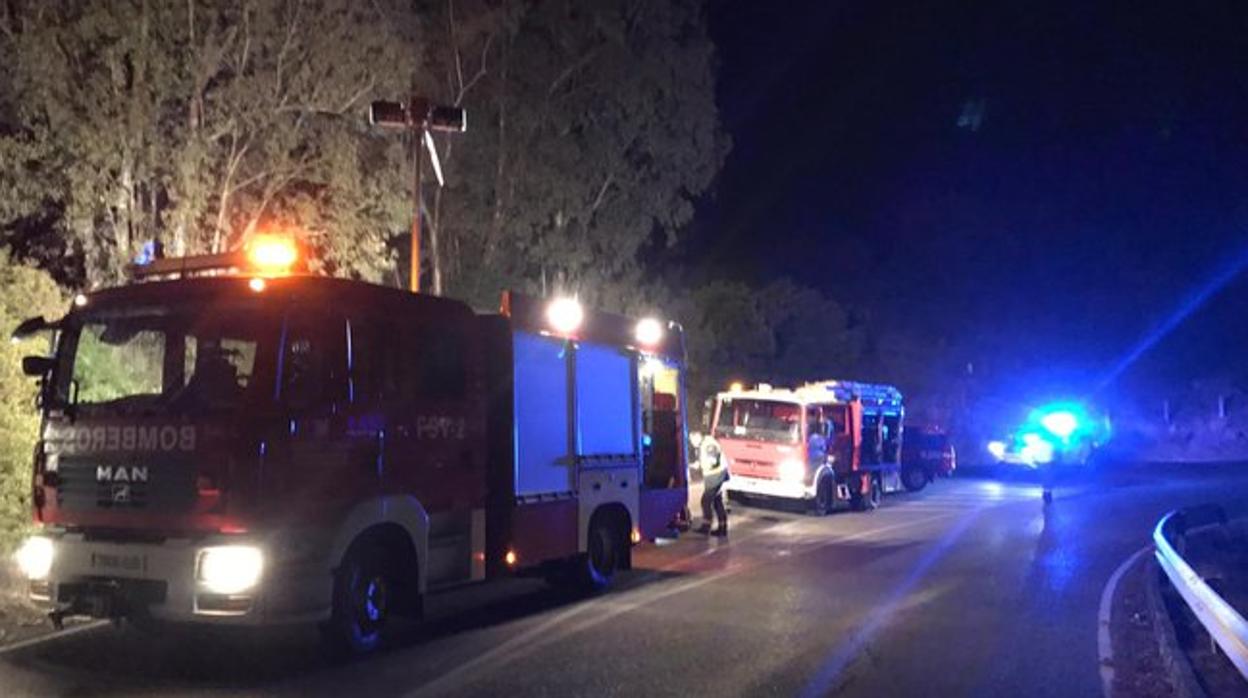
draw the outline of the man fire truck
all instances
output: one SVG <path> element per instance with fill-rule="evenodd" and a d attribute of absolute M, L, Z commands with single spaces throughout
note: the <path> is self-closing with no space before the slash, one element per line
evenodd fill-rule
<path fill-rule="evenodd" d="M 803 385 L 796 389 L 775 389 L 765 384 L 751 390 L 735 389 L 717 395 L 712 431 L 704 446 L 727 457 L 730 476 L 727 486 L 731 497 L 756 496 L 804 501 L 815 513 L 824 514 L 847 505 L 858 510 L 871 510 L 879 506 L 882 494 L 901 490 L 900 457 L 904 412 L 901 393 L 893 386 L 831 380 Z"/>
<path fill-rule="evenodd" d="M 71 614 L 142 620 L 247 625 L 318 620 L 330 641 L 352 652 L 379 645 L 392 615 L 419 615 L 430 592 L 527 570 L 601 589 L 630 564 L 631 544 L 663 532 L 686 504 L 684 349 L 679 325 L 585 310 L 572 298 L 548 302 L 507 293 L 498 314 L 478 314 L 461 302 L 351 281 L 289 273 L 297 260 L 288 240 L 259 238 L 243 254 L 155 261 L 139 271 L 147 281 L 79 296 L 65 318 L 28 320 L 14 335 L 54 330 L 55 356 L 25 358 L 24 371 L 41 379 L 42 430 L 35 457 L 32 507 L 39 530 L 17 553 L 33 598 L 51 607 L 54 621 Z"/>

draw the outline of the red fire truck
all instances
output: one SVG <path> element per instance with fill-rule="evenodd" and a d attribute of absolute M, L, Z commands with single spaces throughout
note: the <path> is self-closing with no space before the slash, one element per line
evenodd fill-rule
<path fill-rule="evenodd" d="M 711 438 L 703 448 L 727 458 L 730 475 L 727 486 L 730 496 L 779 498 L 806 502 L 813 512 L 821 514 L 848 506 L 858 510 L 871 510 L 879 506 L 882 494 L 899 491 L 902 486 L 899 475 L 904 411 L 901 393 L 893 386 L 829 380 L 805 385 L 795 389 L 775 389 L 764 384 L 752 389 L 734 389 L 717 395 Z"/>
<path fill-rule="evenodd" d="M 79 296 L 69 314 L 53 322 L 32 318 L 16 334 L 55 331 L 55 355 L 25 359 L 25 372 L 41 378 L 42 432 L 35 457 L 33 503 L 38 532 L 17 553 L 33 598 L 51 607 L 54 620 L 69 615 L 243 625 L 317 620 L 332 641 L 357 653 L 377 646 L 392 615 L 419 615 L 430 592 L 504 575 L 535 571 L 601 589 L 630 564 L 631 544 L 663 533 L 686 504 L 684 353 L 680 326 L 584 310 L 571 298 L 547 302 L 513 293 L 504 295 L 500 313 L 479 314 L 457 301 L 344 280 L 303 275 L 260 274 L 250 265 L 294 260 L 279 248 L 252 247 L 252 254 L 154 262 L 144 272 L 152 280 Z"/>
<path fill-rule="evenodd" d="M 902 461 L 902 479 L 906 488 L 911 491 L 919 491 L 938 477 L 950 477 L 956 469 L 956 451 L 948 432 L 935 424 L 921 424 L 916 427 L 913 423 L 908 426 L 901 457 Z"/>

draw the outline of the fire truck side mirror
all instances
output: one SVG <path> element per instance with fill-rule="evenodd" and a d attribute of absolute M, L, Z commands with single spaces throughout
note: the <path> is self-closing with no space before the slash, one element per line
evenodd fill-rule
<path fill-rule="evenodd" d="M 55 363 L 53 358 L 44 356 L 27 356 L 22 359 L 22 370 L 25 375 L 33 377 L 44 377 L 51 371 Z"/>
<path fill-rule="evenodd" d="M 46 330 L 54 329 L 54 324 L 47 322 L 42 316 L 30 318 L 20 323 L 13 331 L 11 335 L 11 340 L 15 342 L 29 338 L 39 332 Z"/>

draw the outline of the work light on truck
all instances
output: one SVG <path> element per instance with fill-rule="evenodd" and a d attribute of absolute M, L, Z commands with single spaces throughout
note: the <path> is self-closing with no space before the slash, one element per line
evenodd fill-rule
<path fill-rule="evenodd" d="M 569 335 L 575 332 L 582 324 L 584 317 L 584 309 L 576 299 L 566 297 L 553 299 L 547 309 L 546 317 L 552 329 L 560 334 Z"/>
<path fill-rule="evenodd" d="M 50 572 L 55 553 L 53 540 L 39 536 L 33 536 L 26 539 L 15 554 L 15 560 L 22 574 L 31 580 L 36 581 L 46 579 Z"/>
<path fill-rule="evenodd" d="M 253 546 L 241 545 L 228 545 L 205 548 L 200 551 L 197 566 L 197 579 L 208 592 L 219 594 L 238 594 L 254 588 L 259 581 L 263 570 L 264 556 L 260 549 Z"/>
<path fill-rule="evenodd" d="M 656 318 L 643 318 L 637 323 L 635 331 L 635 337 L 639 344 L 644 347 L 654 347 L 658 345 L 662 339 L 664 333 L 662 324 Z"/>

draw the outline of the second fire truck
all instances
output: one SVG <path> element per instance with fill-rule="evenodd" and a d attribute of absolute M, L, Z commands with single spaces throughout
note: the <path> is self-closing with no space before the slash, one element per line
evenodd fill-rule
<path fill-rule="evenodd" d="M 795 389 L 776 389 L 764 384 L 753 389 L 734 389 L 717 395 L 710 438 L 702 446 L 704 457 L 728 458 L 730 477 L 727 486 L 730 496 L 755 496 L 802 501 L 819 514 L 847 507 L 865 511 L 878 507 L 883 494 L 901 490 L 900 463 L 904 412 L 901 392 L 889 385 L 830 380 L 804 385 Z"/>

